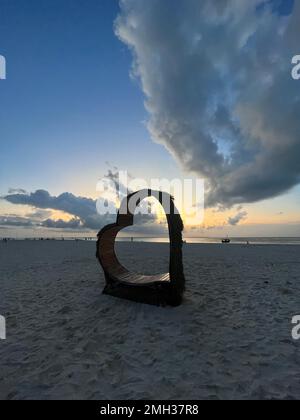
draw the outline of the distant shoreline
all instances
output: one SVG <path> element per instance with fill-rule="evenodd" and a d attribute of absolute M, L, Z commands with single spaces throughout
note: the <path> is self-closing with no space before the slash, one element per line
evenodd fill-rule
<path fill-rule="evenodd" d="M 300 245 L 300 237 L 275 238 L 273 237 L 243 237 L 237 238 L 231 237 L 231 244 L 223 244 L 223 246 L 238 245 Z M 95 236 L 83 237 L 70 237 L 67 236 L 63 237 L 27 237 L 29 238 L 22 237 L 18 238 L 0 237 L 0 242 L 8 241 L 66 241 L 95 242 L 98 238 Z M 132 237 L 121 237 L 117 238 L 117 242 L 128 242 L 159 243 L 168 243 L 170 239 L 159 237 Z M 221 244 L 222 238 L 184 238 L 186 244 Z"/>

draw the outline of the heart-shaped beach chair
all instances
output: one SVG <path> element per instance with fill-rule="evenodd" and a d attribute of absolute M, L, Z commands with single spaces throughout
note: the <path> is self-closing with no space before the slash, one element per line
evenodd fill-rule
<path fill-rule="evenodd" d="M 138 302 L 161 306 L 177 306 L 181 304 L 185 287 L 185 279 L 183 270 L 182 253 L 182 247 L 183 243 L 182 239 L 183 223 L 180 215 L 175 206 L 173 197 L 166 193 L 150 190 L 142 190 L 135 193 L 131 194 L 123 200 L 118 214 L 116 223 L 107 226 L 99 232 L 97 244 L 97 256 L 104 271 L 106 280 L 106 286 L 103 293 L 116 297 L 132 300 Z M 134 224 L 134 216 L 135 210 L 143 200 L 151 197 L 155 197 L 160 202 L 164 209 L 168 223 L 170 243 L 170 251 L 169 272 L 161 275 L 146 276 L 128 271 L 118 260 L 115 250 L 115 241 L 118 234 L 121 230 Z"/>

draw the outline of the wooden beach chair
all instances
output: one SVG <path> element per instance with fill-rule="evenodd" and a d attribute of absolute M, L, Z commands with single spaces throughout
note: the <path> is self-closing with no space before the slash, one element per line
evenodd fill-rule
<path fill-rule="evenodd" d="M 182 239 L 183 223 L 179 213 L 174 204 L 174 199 L 168 194 L 151 190 L 142 190 L 135 193 L 131 194 L 123 200 L 118 214 L 116 223 L 107 226 L 99 232 L 97 244 L 97 257 L 104 271 L 106 280 L 106 285 L 103 293 L 109 295 L 134 301 L 159 306 L 177 306 L 181 304 L 185 287 L 185 279 L 183 270 L 182 253 Z M 115 250 L 115 241 L 118 234 L 121 230 L 134 224 L 134 215 L 136 207 L 145 199 L 150 197 L 154 197 L 160 202 L 164 209 L 168 223 L 170 243 L 170 251 L 169 272 L 161 275 L 146 276 L 128 271 L 118 260 Z"/>

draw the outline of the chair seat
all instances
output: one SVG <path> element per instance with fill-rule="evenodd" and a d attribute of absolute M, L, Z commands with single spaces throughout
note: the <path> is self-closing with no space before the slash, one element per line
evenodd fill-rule
<path fill-rule="evenodd" d="M 121 275 L 118 279 L 120 282 L 125 284 L 138 286 L 139 285 L 150 285 L 148 286 L 154 285 L 160 283 L 170 283 L 170 277 L 169 273 L 163 274 L 161 275 L 147 276 L 134 273 L 127 272 L 126 274 Z"/>

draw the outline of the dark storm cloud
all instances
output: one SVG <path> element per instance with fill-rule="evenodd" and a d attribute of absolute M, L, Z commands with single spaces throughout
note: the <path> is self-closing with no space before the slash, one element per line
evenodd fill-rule
<path fill-rule="evenodd" d="M 185 169 L 207 179 L 208 187 L 207 204 L 229 206 L 239 203 L 253 202 L 276 196 L 288 190 L 300 182 L 300 117 L 300 84 L 291 78 L 291 59 L 299 50 L 300 28 L 300 2 L 295 2 L 291 17 L 282 16 L 274 10 L 274 3 L 257 0 L 201 0 L 121 0 L 121 12 L 116 24 L 116 32 L 120 39 L 129 46 L 133 54 L 133 75 L 139 79 L 146 98 L 146 107 L 151 117 L 148 126 L 154 140 L 164 145 Z"/>

